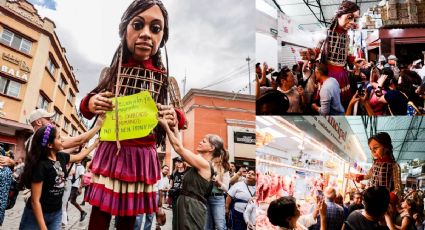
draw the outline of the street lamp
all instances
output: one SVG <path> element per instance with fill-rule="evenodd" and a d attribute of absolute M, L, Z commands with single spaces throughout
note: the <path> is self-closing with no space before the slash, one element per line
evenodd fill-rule
<path fill-rule="evenodd" d="M 249 56 L 246 58 L 246 60 L 248 63 L 248 70 L 249 84 L 249 95 L 251 95 L 251 87 L 250 72 L 250 62 L 251 60 Z"/>

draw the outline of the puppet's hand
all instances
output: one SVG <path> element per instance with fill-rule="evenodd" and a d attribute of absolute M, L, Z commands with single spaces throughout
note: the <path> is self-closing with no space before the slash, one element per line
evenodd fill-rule
<path fill-rule="evenodd" d="M 167 129 L 168 125 L 167 120 L 162 116 L 160 116 L 159 113 L 157 117 L 159 125 L 165 129 Z"/>
<path fill-rule="evenodd" d="M 157 104 L 158 111 L 158 115 L 160 118 L 164 118 L 167 122 L 168 126 L 171 128 L 172 128 L 178 125 L 177 115 L 173 107 L 169 105 L 162 105 L 158 103 Z"/>
<path fill-rule="evenodd" d="M 109 98 L 113 97 L 113 94 L 110 92 L 101 92 L 103 93 L 99 93 L 91 97 L 88 103 L 88 108 L 90 112 L 97 114 L 103 114 L 107 111 L 112 111 L 114 107 L 112 104 L 112 100 Z"/>

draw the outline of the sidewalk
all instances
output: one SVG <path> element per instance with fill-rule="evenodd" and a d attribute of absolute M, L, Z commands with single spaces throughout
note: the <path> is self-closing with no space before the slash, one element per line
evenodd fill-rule
<path fill-rule="evenodd" d="M 21 195 L 19 195 L 17 199 L 16 203 L 13 209 L 6 210 L 6 214 L 3 226 L 0 226 L 0 230 L 19 230 L 19 225 L 25 204 Z M 83 230 L 87 229 L 91 210 L 91 206 L 86 202 L 85 206 L 81 206 L 88 214 L 83 222 L 79 222 L 80 214 L 78 210 L 70 203 L 68 205 L 68 215 L 69 219 L 68 224 L 65 229 L 70 230 Z M 165 230 L 172 230 L 172 211 L 168 209 L 164 209 L 166 216 L 167 221 L 165 225 L 160 229 Z M 111 224 L 109 229 L 113 230 L 115 229 L 113 225 L 114 218 L 112 218 Z M 155 217 L 152 225 L 152 229 L 155 230 L 156 222 Z M 77 200 L 78 203 L 81 203 L 83 196 L 79 196 Z"/>

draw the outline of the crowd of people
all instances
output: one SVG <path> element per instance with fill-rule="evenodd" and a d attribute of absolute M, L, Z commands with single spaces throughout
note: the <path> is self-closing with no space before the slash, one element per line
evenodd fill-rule
<path fill-rule="evenodd" d="M 393 230 L 397 229 L 410 230 L 424 230 L 425 226 L 424 215 L 424 204 L 425 192 L 416 189 L 416 187 L 402 189 L 400 177 L 400 168 L 393 156 L 393 148 L 391 138 L 388 133 L 382 132 L 369 138 L 368 143 L 372 155 L 373 163 L 371 168 L 366 175 L 350 173 L 346 175 L 346 178 L 358 182 L 368 178 L 368 185 L 362 184 L 351 189 L 344 196 L 338 193 L 334 187 L 328 186 L 314 195 L 317 203 L 309 213 L 300 213 L 299 207 L 297 207 L 295 198 L 288 196 L 282 197 L 270 203 L 268 210 L 267 215 L 271 224 L 283 227 L 283 229 L 327 229 L 331 230 L 340 229 L 386 229 Z M 326 224 L 326 228 L 323 228 L 323 224 Z"/>
<path fill-rule="evenodd" d="M 424 193 L 415 189 L 404 195 L 402 199 L 398 200 L 383 186 L 371 186 L 362 191 L 351 192 L 347 193 L 348 200 L 343 203 L 342 195 L 337 193 L 335 189 L 330 187 L 326 188 L 323 197 L 317 197 L 317 204 L 310 213 L 301 213 L 299 207 L 295 198 L 290 196 L 281 197 L 270 203 L 267 213 L 270 223 L 283 229 L 312 230 L 317 229 L 324 230 L 326 229 L 333 230 L 337 229 L 348 230 L 366 229 L 371 230 L 382 230 L 386 229 L 393 230 L 397 229 L 414 230 L 423 230 L 425 225 L 424 217 L 423 213 L 424 209 L 423 203 Z"/>
<path fill-rule="evenodd" d="M 356 3 L 349 1 L 343 1 L 337 10 L 335 16 L 332 20 L 325 39 L 319 42 L 316 48 L 312 48 L 299 52 L 303 59 L 293 65 L 292 69 L 284 65 L 279 71 L 275 71 L 265 63 L 256 63 L 256 77 L 257 84 L 256 95 L 256 115 L 283 115 L 287 114 L 298 115 L 418 115 L 425 113 L 424 107 L 425 89 L 424 81 L 425 75 L 425 67 L 423 67 L 423 60 L 419 59 L 409 64 L 399 65 L 396 55 L 382 56 L 377 60 L 366 61 L 362 58 L 356 58 L 349 53 L 349 40 L 348 30 L 357 28 L 356 20 L 360 14 L 360 8 Z"/>
<path fill-rule="evenodd" d="M 314 60 L 305 60 L 295 65 L 292 70 L 285 66 L 278 73 L 264 64 L 257 63 L 257 115 L 263 115 L 270 114 L 279 115 L 289 114 L 296 115 L 381 115 L 421 115 L 425 113 L 424 107 L 425 89 L 424 79 L 425 75 L 425 69 L 422 65 L 422 60 L 417 60 L 410 65 L 398 68 L 395 55 L 389 55 L 388 63 L 383 56 L 377 66 L 374 61 L 368 62 L 364 59 L 360 58 L 355 59 L 353 67 L 348 72 L 347 78 L 350 98 L 347 102 L 342 100 L 341 88 L 337 80 L 329 75 L 329 66 Z"/>

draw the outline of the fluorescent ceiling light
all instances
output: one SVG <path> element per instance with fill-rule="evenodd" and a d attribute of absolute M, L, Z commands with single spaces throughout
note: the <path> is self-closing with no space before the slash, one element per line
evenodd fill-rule
<path fill-rule="evenodd" d="M 267 127 L 262 129 L 261 128 L 261 132 L 268 133 L 272 135 L 274 139 L 275 138 L 281 138 L 288 137 L 282 133 L 271 127 Z"/>
<path fill-rule="evenodd" d="M 290 138 L 297 142 L 301 144 L 302 142 L 302 140 L 300 138 L 293 136 L 291 137 Z"/>
<path fill-rule="evenodd" d="M 259 116 L 256 117 L 257 122 L 259 122 L 265 125 L 266 126 L 272 126 L 272 123 L 271 123 L 263 118 Z"/>

